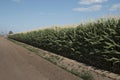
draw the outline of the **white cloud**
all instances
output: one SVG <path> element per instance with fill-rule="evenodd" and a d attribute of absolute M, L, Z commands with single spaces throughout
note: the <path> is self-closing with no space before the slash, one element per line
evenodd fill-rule
<path fill-rule="evenodd" d="M 17 2 L 18 3 L 22 1 L 20 0 L 12 0 L 13 2 Z"/>
<path fill-rule="evenodd" d="M 107 1 L 109 0 L 80 0 L 79 3 L 79 4 L 90 5 L 88 4 L 98 3 L 102 3 Z"/>
<path fill-rule="evenodd" d="M 120 3 L 116 4 L 112 5 L 112 7 L 108 10 L 113 11 L 120 10 Z"/>
<path fill-rule="evenodd" d="M 73 11 L 84 12 L 85 12 L 98 11 L 102 8 L 102 5 L 92 5 L 94 6 L 86 7 L 74 8 Z"/>

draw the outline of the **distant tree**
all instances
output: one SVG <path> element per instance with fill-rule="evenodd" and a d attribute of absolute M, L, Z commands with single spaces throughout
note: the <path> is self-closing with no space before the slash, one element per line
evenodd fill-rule
<path fill-rule="evenodd" d="M 13 34 L 13 32 L 11 31 L 9 31 L 9 34 Z"/>

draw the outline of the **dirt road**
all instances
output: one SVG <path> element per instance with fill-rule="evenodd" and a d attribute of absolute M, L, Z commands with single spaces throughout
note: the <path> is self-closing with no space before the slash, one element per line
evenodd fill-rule
<path fill-rule="evenodd" d="M 81 79 L 71 74 L 49 62 L 29 51 L 24 48 L 13 43 L 2 37 L 0 37 L 0 80 L 81 80 Z"/>

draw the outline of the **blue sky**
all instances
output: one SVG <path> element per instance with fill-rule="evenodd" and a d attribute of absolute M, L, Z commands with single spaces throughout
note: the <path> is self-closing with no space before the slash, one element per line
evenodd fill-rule
<path fill-rule="evenodd" d="M 57 25 L 75 24 L 77 24 L 81 22 L 91 20 L 89 19 L 94 19 L 108 15 L 120 15 L 120 0 L 0 0 L 0 33 L 6 33 L 11 30 L 14 32 L 20 32 L 35 29 L 46 26 Z"/>

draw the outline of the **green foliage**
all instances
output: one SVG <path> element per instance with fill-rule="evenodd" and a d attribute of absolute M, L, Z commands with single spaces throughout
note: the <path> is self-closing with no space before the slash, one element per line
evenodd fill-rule
<path fill-rule="evenodd" d="M 120 18 L 111 18 L 107 19 L 101 19 L 97 21 L 92 23 L 82 24 L 76 27 L 64 28 L 55 27 L 55 28 L 42 29 L 37 31 L 33 31 L 24 33 L 21 33 L 10 35 L 8 37 L 15 40 L 29 44 L 39 48 L 41 48 L 55 53 L 72 59 L 97 67 L 111 71 L 120 74 Z"/>
<path fill-rule="evenodd" d="M 84 80 L 95 80 L 92 74 L 88 71 L 86 71 L 87 72 L 83 72 L 81 75 L 80 73 L 80 77 Z"/>
<path fill-rule="evenodd" d="M 10 30 L 8 34 L 13 34 L 12 30 L 11 32 Z"/>

